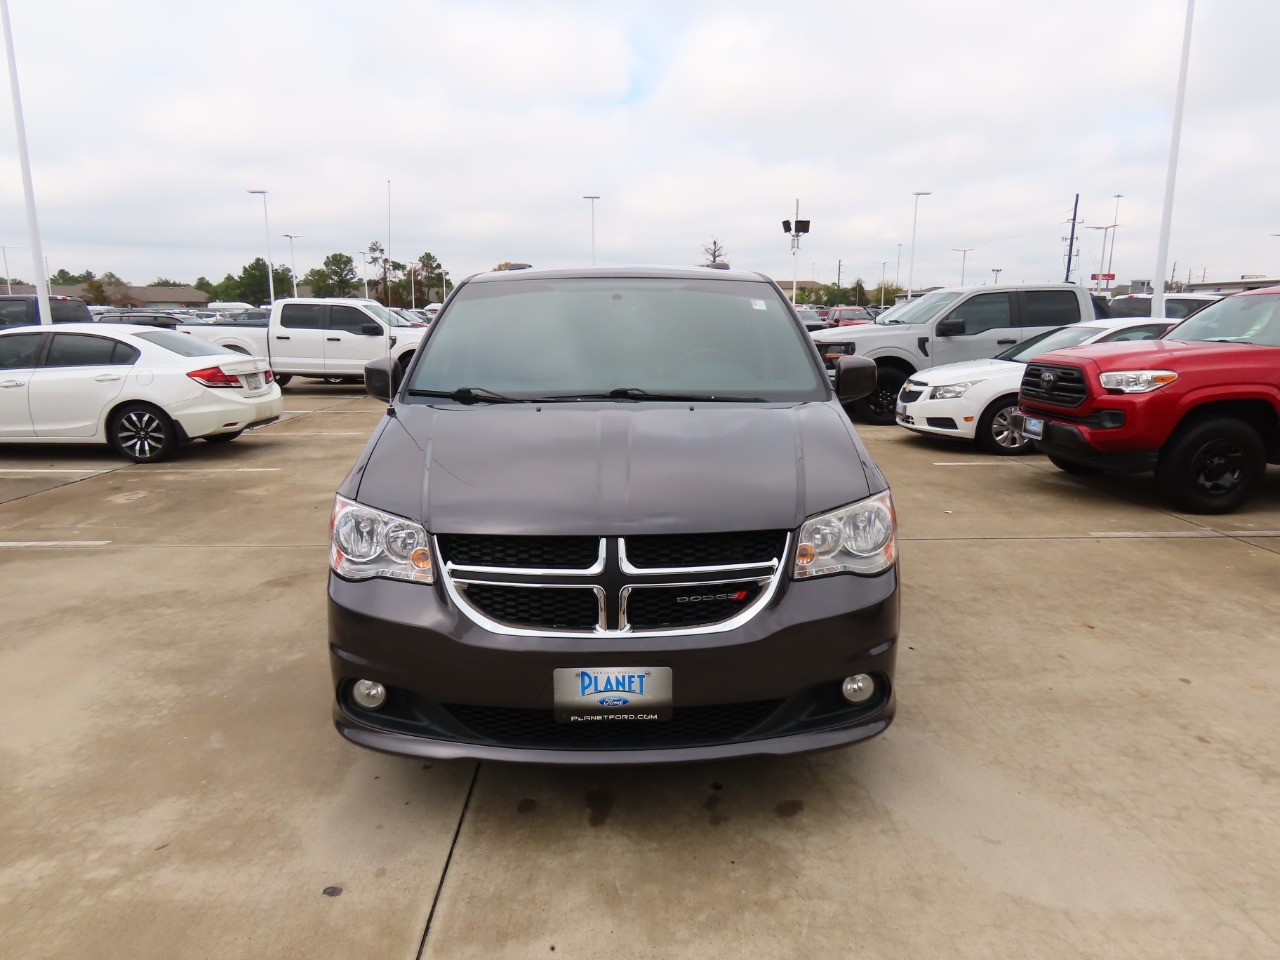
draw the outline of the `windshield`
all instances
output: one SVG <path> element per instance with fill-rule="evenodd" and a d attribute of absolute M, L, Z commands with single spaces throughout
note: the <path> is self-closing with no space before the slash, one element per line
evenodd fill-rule
<path fill-rule="evenodd" d="M 1083 325 L 1071 325 L 1044 332 L 1029 339 L 997 355 L 996 359 L 1022 363 L 1026 363 L 1034 356 L 1054 350 L 1079 345 L 1101 332 L 1100 328 Z"/>
<path fill-rule="evenodd" d="M 877 322 L 889 324 L 916 324 L 925 322 L 931 319 L 943 308 L 959 298 L 960 292 L 936 291 L 917 299 L 898 305 L 881 315 Z"/>
<path fill-rule="evenodd" d="M 372 300 L 361 300 L 360 304 L 362 308 L 372 315 L 383 321 L 390 326 L 401 327 L 411 326 L 411 324 L 397 313 Z"/>
<path fill-rule="evenodd" d="M 1243 342 L 1280 347 L 1280 294 L 1232 296 L 1208 305 L 1172 329 L 1162 339 L 1166 340 Z"/>
<path fill-rule="evenodd" d="M 591 278 L 476 281 L 461 288 L 437 323 L 408 386 L 410 392 L 452 393 L 466 387 L 521 399 L 607 394 L 624 388 L 631 391 L 618 399 L 638 399 L 637 391 L 695 396 L 732 396 L 778 400 L 822 400 L 830 391 L 807 336 L 792 320 L 787 303 L 765 282 L 645 277 Z"/>

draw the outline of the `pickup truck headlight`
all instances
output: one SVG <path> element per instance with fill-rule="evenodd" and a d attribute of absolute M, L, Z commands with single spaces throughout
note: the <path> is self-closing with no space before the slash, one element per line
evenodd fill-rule
<path fill-rule="evenodd" d="M 1101 374 L 1100 382 L 1105 389 L 1118 391 L 1124 393 L 1148 393 L 1176 380 L 1179 376 L 1176 372 L 1164 370 L 1135 370 L 1131 371 L 1115 371 Z"/>
<path fill-rule="evenodd" d="M 956 399 L 961 397 L 972 387 L 983 382 L 983 380 L 975 380 L 971 381 L 965 381 L 932 387 L 929 399 Z"/>
<path fill-rule="evenodd" d="M 434 571 L 428 534 L 421 524 L 374 509 L 339 496 L 335 501 L 331 522 L 331 570 L 348 580 L 365 580 L 379 577 L 434 583 Z"/>
<path fill-rule="evenodd" d="M 840 573 L 867 575 L 876 574 L 892 566 L 896 559 L 896 519 L 890 492 L 886 490 L 880 494 L 806 521 L 800 530 L 793 571 L 795 580 Z"/>

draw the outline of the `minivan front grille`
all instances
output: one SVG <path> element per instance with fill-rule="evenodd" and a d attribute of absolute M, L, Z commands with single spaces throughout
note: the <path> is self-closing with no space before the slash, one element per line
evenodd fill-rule
<path fill-rule="evenodd" d="M 518 635 L 590 633 L 597 636 L 657 633 L 717 632 L 744 622 L 760 610 L 778 586 L 789 554 L 789 534 L 785 531 L 737 531 L 721 533 L 619 537 L 523 537 L 438 535 L 435 542 L 443 564 L 443 585 L 461 611 L 480 626 L 492 632 Z"/>
<path fill-rule="evenodd" d="M 1027 367 L 1021 383 L 1021 394 L 1028 399 L 1065 407 L 1075 407 L 1081 405 L 1089 394 L 1083 371 L 1078 367 L 1031 363 Z"/>

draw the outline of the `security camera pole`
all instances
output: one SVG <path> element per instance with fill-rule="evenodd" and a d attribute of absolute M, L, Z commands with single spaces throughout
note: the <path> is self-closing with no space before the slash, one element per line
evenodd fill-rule
<path fill-rule="evenodd" d="M 798 270 L 798 262 L 796 258 L 798 253 L 800 237 L 810 231 L 810 220 L 799 220 L 799 202 L 797 198 L 796 205 L 794 226 L 791 220 L 782 221 L 783 231 L 791 237 L 791 250 L 793 257 L 793 278 L 792 301 L 793 305 L 797 303 Z"/>

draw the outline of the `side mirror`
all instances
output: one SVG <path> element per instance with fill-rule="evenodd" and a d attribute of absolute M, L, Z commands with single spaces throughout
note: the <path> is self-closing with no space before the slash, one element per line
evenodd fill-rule
<path fill-rule="evenodd" d="M 966 329 L 965 320 L 957 318 L 946 318 L 939 322 L 935 331 L 937 336 L 960 336 L 965 335 Z"/>
<path fill-rule="evenodd" d="M 383 335 L 384 331 L 383 327 L 378 322 L 364 322 L 361 328 L 361 334 L 365 336 L 379 336 Z"/>
<path fill-rule="evenodd" d="M 870 395 L 875 389 L 878 371 L 875 362 L 865 357 L 853 355 L 846 355 L 837 362 L 834 384 L 837 397 L 843 405 Z"/>
<path fill-rule="evenodd" d="M 364 370 L 364 379 L 366 392 L 376 399 L 389 402 L 399 390 L 403 379 L 403 371 L 398 363 L 390 357 L 383 357 L 367 363 Z"/>

